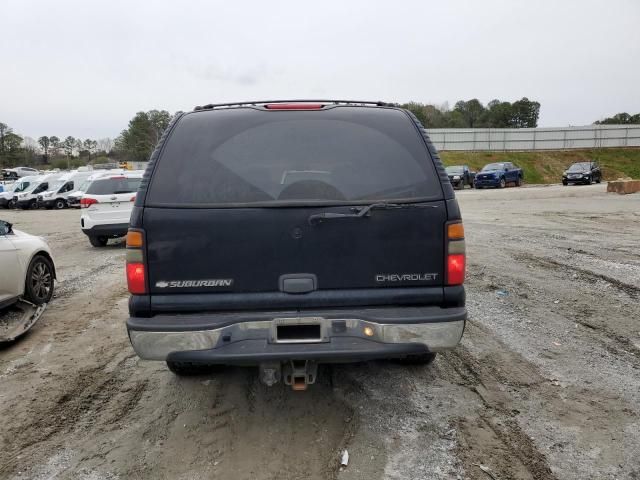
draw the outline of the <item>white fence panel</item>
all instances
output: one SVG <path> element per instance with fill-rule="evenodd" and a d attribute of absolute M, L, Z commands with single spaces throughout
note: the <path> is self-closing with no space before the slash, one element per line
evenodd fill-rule
<path fill-rule="evenodd" d="M 640 125 L 593 125 L 581 127 L 552 128 L 494 129 L 481 128 L 477 129 L 428 129 L 429 136 L 438 150 L 494 151 L 535 150 L 551 150 L 620 147 L 640 147 Z"/>

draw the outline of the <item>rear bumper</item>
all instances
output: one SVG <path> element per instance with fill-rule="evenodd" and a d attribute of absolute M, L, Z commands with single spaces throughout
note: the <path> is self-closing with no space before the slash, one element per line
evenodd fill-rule
<path fill-rule="evenodd" d="M 242 313 L 199 315 L 161 315 L 150 318 L 131 317 L 127 321 L 128 334 L 134 350 L 142 359 L 183 361 L 233 365 L 253 365 L 268 361 L 311 360 L 322 362 L 345 362 L 398 357 L 452 349 L 459 343 L 463 333 L 466 319 L 466 308 L 408 307 L 304 312 L 266 312 L 254 313 L 244 318 Z M 317 340 L 289 342 L 278 339 L 277 326 L 294 324 L 318 324 L 321 334 Z"/>
<path fill-rule="evenodd" d="M 93 237 L 104 236 L 112 238 L 121 237 L 126 235 L 128 230 L 128 222 L 123 224 L 113 224 L 95 225 L 90 228 L 86 228 L 82 227 L 82 231 L 88 236 Z"/>

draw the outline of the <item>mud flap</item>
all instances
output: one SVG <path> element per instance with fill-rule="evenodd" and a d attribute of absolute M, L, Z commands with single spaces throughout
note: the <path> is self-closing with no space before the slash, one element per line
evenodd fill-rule
<path fill-rule="evenodd" d="M 46 308 L 47 304 L 38 306 L 24 300 L 21 300 L 0 311 L 0 342 L 11 342 L 25 333 L 36 323 Z"/>

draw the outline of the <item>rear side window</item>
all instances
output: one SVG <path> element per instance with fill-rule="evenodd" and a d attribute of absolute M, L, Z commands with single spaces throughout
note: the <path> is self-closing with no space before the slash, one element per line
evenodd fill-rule
<path fill-rule="evenodd" d="M 92 182 L 85 193 L 92 195 L 109 195 L 136 192 L 141 182 L 141 178 L 132 178 L 119 177 L 113 178 L 98 179 Z"/>
<path fill-rule="evenodd" d="M 249 108 L 241 108 L 191 113 L 182 118 L 169 137 L 152 177 L 147 197 L 147 205 L 179 206 L 183 205 L 204 206 L 265 205 L 359 203 L 370 201 L 411 201 L 441 198 L 442 191 L 435 169 L 420 135 L 412 121 L 404 112 L 388 109 L 337 107 L 322 111 L 265 111 Z"/>

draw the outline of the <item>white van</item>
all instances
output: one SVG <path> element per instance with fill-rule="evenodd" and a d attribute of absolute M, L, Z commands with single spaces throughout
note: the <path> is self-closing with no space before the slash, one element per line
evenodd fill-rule
<path fill-rule="evenodd" d="M 62 175 L 56 180 L 50 183 L 47 191 L 41 193 L 38 197 L 38 206 L 42 206 L 48 209 L 56 208 L 57 209 L 62 209 L 68 206 L 68 198 L 71 193 L 75 191 L 77 187 L 85 182 L 94 172 L 88 171 L 73 171 Z"/>
<path fill-rule="evenodd" d="M 28 189 L 31 184 L 40 176 L 37 175 L 19 178 L 16 182 L 9 185 L 5 185 L 5 191 L 0 192 L 0 207 L 9 208 L 15 208 L 15 204 L 14 197 L 19 193 L 24 191 Z"/>
<path fill-rule="evenodd" d="M 23 191 L 16 193 L 15 190 L 13 199 L 16 207 L 24 209 L 34 209 L 38 208 L 38 195 L 48 190 L 51 183 L 60 178 L 62 174 L 58 173 L 48 174 L 36 177 L 34 177 L 34 181 Z"/>

